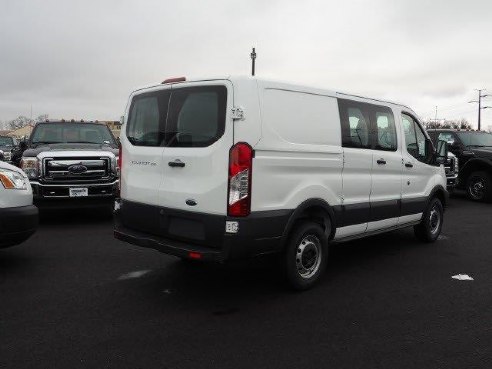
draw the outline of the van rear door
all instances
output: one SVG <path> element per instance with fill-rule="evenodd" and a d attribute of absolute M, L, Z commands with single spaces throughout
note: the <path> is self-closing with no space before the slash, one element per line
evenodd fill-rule
<path fill-rule="evenodd" d="M 158 205 L 159 189 L 163 174 L 163 167 L 162 158 L 164 149 L 163 144 L 165 128 L 171 91 L 171 86 L 167 85 L 133 95 L 130 99 L 130 105 L 126 115 L 126 126 L 120 137 L 122 149 L 122 168 L 120 185 L 122 199 L 145 204 Z"/>
<path fill-rule="evenodd" d="M 233 122 L 231 114 L 233 105 L 233 87 L 231 82 L 222 80 L 185 83 L 173 85 L 170 101 L 164 141 L 165 145 L 162 156 L 163 174 L 159 190 L 159 202 L 163 207 L 210 214 L 227 215 L 228 171 L 229 151 L 233 143 Z"/>
<path fill-rule="evenodd" d="M 231 114 L 233 103 L 232 82 L 225 80 L 214 81 L 190 82 L 162 86 L 136 94 L 132 97 L 127 120 L 126 134 L 122 134 L 123 159 L 121 197 L 125 200 L 166 208 L 220 215 L 227 215 L 228 171 L 229 150 L 233 144 L 233 122 Z"/>

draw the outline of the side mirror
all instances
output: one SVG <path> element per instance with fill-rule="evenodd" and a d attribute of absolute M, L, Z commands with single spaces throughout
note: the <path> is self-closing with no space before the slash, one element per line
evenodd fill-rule
<path fill-rule="evenodd" d="M 24 141 L 20 141 L 19 144 L 19 148 L 21 151 L 25 151 L 27 148 L 27 142 L 23 140 Z"/>
<path fill-rule="evenodd" d="M 436 162 L 439 164 L 444 164 L 446 161 L 448 157 L 448 144 L 446 141 L 440 140 L 437 142 L 436 155 Z"/>

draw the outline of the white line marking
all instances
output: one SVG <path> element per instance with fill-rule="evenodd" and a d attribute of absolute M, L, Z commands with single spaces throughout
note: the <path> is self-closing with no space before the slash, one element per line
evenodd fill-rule
<path fill-rule="evenodd" d="M 466 274 L 459 274 L 451 277 L 451 278 L 464 281 L 473 281 L 474 279 L 468 275 Z"/>
<path fill-rule="evenodd" d="M 438 240 L 446 240 L 450 238 L 444 235 L 439 235 L 438 238 Z"/>
<path fill-rule="evenodd" d="M 121 275 L 118 279 L 118 280 L 122 280 L 133 279 L 138 278 L 150 272 L 152 270 L 139 270 L 141 271 L 136 271 Z"/>

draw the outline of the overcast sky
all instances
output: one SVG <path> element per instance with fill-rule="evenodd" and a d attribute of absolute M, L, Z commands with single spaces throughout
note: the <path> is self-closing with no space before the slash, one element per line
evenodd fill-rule
<path fill-rule="evenodd" d="M 206 76 L 250 73 L 250 48 L 255 45 L 257 52 L 257 76 L 282 80 L 399 101 L 411 106 L 422 118 L 434 118 L 436 104 L 438 108 L 438 118 L 457 119 L 465 117 L 475 126 L 477 119 L 477 106 L 466 102 L 476 98 L 475 88 L 489 88 L 492 95 L 492 1 L 454 0 L 388 0 L 346 1 L 208 0 L 197 1 L 177 0 L 135 1 L 117 0 L 69 0 L 0 0 L 0 120 L 8 120 L 20 115 L 30 115 L 31 104 L 34 116 L 47 113 L 51 118 L 117 120 L 123 113 L 129 93 L 135 88 L 173 76 Z M 483 111 L 483 126 L 492 125 L 492 109 Z"/>

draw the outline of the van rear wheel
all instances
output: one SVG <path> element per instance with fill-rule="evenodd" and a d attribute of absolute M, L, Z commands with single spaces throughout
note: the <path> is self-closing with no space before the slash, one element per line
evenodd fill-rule
<path fill-rule="evenodd" d="M 440 235 L 443 223 L 443 216 L 444 212 L 442 202 L 435 196 L 429 203 L 424 213 L 420 224 L 416 225 L 414 229 L 415 236 L 421 241 L 430 243 L 436 241 L 439 236 Z"/>
<path fill-rule="evenodd" d="M 324 230 L 319 224 L 312 222 L 305 222 L 298 225 L 293 231 L 288 239 L 284 256 L 285 267 L 287 278 L 291 286 L 297 290 L 305 290 L 311 288 L 320 278 L 326 268 L 328 253 L 328 241 Z"/>

